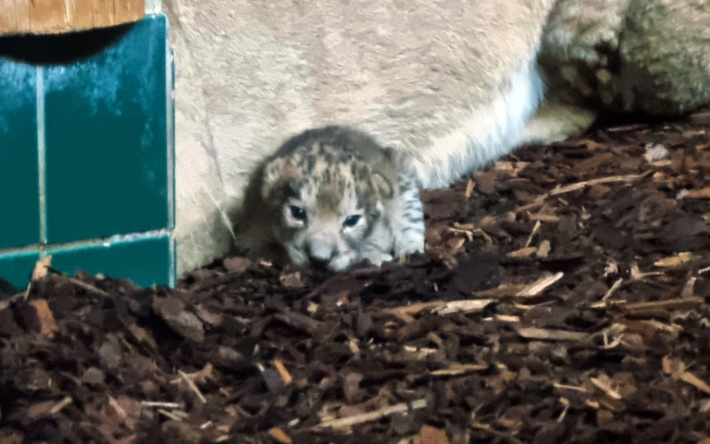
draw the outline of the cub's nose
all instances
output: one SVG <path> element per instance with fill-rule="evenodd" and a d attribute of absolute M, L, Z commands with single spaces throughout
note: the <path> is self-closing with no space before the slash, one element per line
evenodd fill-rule
<path fill-rule="evenodd" d="M 329 263 L 333 260 L 337 252 L 333 247 L 317 241 L 313 241 L 307 245 L 306 252 L 309 261 L 314 267 L 326 268 Z"/>

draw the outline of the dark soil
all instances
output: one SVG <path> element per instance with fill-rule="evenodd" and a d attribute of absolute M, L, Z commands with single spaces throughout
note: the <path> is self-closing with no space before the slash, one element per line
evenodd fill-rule
<path fill-rule="evenodd" d="M 68 279 L 40 266 L 29 291 L 16 291 L 4 284 L 0 310 L 0 443 L 44 442 L 149 443 L 462 443 L 710 443 L 710 179 L 710 126 L 701 113 L 691 122 L 652 127 L 643 124 L 594 130 L 587 136 L 548 146 L 523 149 L 451 188 L 426 193 L 429 252 L 377 269 L 364 266 L 338 275 L 291 269 L 282 270 L 241 258 L 227 258 L 182 280 L 177 288 L 138 289 L 128 281 L 82 275 Z"/>

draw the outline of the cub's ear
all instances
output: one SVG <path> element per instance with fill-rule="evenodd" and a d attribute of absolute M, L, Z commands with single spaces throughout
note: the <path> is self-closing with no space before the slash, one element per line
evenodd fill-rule
<path fill-rule="evenodd" d="M 386 161 L 398 167 L 404 166 L 411 163 L 411 154 L 405 151 L 387 146 L 389 147 L 383 147 L 382 151 Z"/>
<path fill-rule="evenodd" d="M 381 197 L 385 199 L 389 199 L 393 197 L 394 191 L 391 182 L 385 177 L 381 174 L 373 171 L 371 175 L 372 187 L 379 193 Z"/>
<path fill-rule="evenodd" d="M 266 199 L 276 187 L 283 183 L 295 178 L 300 177 L 300 171 L 294 158 L 289 157 L 278 157 L 264 164 L 262 177 L 263 177 L 261 190 L 262 196 Z"/>
<path fill-rule="evenodd" d="M 394 194 L 393 184 L 382 174 L 373 170 L 368 164 L 359 164 L 351 170 L 355 176 L 358 187 L 362 187 L 362 189 L 368 189 L 368 191 L 378 194 L 382 199 L 391 199 Z"/>

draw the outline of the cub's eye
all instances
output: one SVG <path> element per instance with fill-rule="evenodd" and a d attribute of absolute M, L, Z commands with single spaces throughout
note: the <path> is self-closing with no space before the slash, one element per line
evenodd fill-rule
<path fill-rule="evenodd" d="M 291 215 L 297 220 L 305 222 L 306 218 L 306 211 L 302 208 L 291 204 L 290 209 Z"/>
<path fill-rule="evenodd" d="M 346 217 L 343 223 L 343 226 L 348 227 L 352 227 L 356 225 L 360 220 L 361 219 L 361 215 L 351 215 Z"/>

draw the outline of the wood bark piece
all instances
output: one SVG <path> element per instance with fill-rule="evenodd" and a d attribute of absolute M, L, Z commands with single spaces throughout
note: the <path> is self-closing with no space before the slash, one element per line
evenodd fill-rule
<path fill-rule="evenodd" d="M 522 289 L 515 296 L 522 297 L 528 297 L 537 296 L 564 276 L 564 272 L 559 272 L 551 276 L 542 277 L 542 278 Z"/>
<path fill-rule="evenodd" d="M 679 190 L 701 189 L 710 175 L 710 149 L 695 148 L 710 143 L 710 129 L 676 123 L 627 131 L 594 130 L 584 138 L 544 147 L 523 148 L 497 167 L 484 168 L 485 176 L 466 197 L 468 182 L 463 181 L 443 190 L 421 192 L 430 232 L 430 251 L 378 268 L 363 266 L 336 273 L 228 258 L 189 274 L 173 289 L 163 287 L 140 289 L 125 282 L 81 273 L 69 278 L 50 270 L 21 292 L 0 279 L 0 442 L 104 442 L 371 443 L 544 443 L 659 442 L 698 443 L 710 434 L 710 356 L 707 352 L 710 323 L 710 200 L 683 198 Z M 564 185 L 652 172 L 648 179 L 609 181 L 550 197 L 549 191 Z M 668 146 L 670 164 L 648 163 L 643 157 L 647 144 Z M 527 246 L 532 254 L 516 259 L 508 255 Z M 539 213 L 513 211 L 534 203 Z M 551 245 L 546 255 L 538 254 L 546 240 Z"/>
<path fill-rule="evenodd" d="M 313 430 L 322 430 L 330 428 L 335 429 L 339 429 L 367 422 L 375 421 L 385 417 L 397 414 L 405 414 L 411 411 L 425 408 L 427 405 L 426 399 L 414 400 L 411 404 L 406 403 L 402 403 L 382 408 L 376 411 L 361 414 L 335 420 L 325 421 L 314 427 Z"/>
<path fill-rule="evenodd" d="M 41 333 L 51 339 L 58 330 L 58 326 L 55 320 L 52 312 L 46 300 L 42 299 L 37 299 L 30 302 L 31 305 L 35 308 L 41 327 Z"/>
<path fill-rule="evenodd" d="M 546 329 L 530 327 L 525 327 L 523 328 L 518 328 L 517 331 L 520 336 L 527 339 L 536 339 L 556 341 L 582 341 L 588 338 L 588 334 L 584 333 L 569 331 L 550 329 Z"/>

